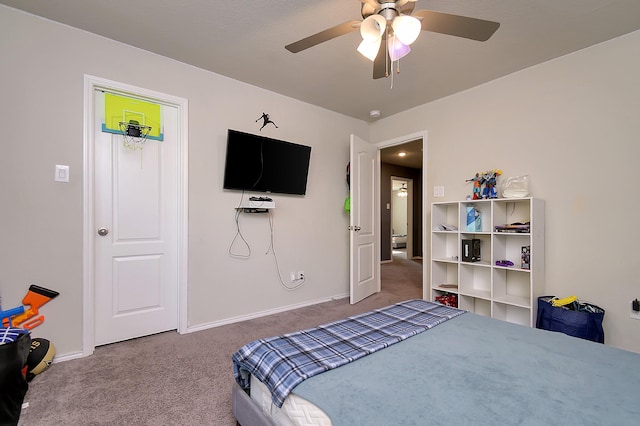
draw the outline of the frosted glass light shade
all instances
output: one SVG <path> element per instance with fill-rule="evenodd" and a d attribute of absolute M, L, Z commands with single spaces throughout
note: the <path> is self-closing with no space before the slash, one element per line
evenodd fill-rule
<path fill-rule="evenodd" d="M 381 40 L 380 36 L 379 38 L 372 40 L 363 40 L 358 47 L 357 51 L 371 61 L 374 61 L 379 51 Z"/>
<path fill-rule="evenodd" d="M 399 60 L 405 56 L 411 51 L 410 46 L 406 45 L 399 40 L 396 36 L 390 36 L 388 39 L 388 46 L 387 46 L 389 53 L 390 60 L 393 62 Z"/>
<path fill-rule="evenodd" d="M 374 40 L 378 39 L 383 35 L 386 28 L 386 19 L 379 15 L 371 15 L 362 21 L 360 28 L 360 32 L 363 40 Z"/>
<path fill-rule="evenodd" d="M 420 20 L 414 17 L 407 15 L 402 15 L 395 17 L 392 23 L 392 27 L 396 36 L 403 44 L 408 45 L 412 44 L 418 37 L 422 28 Z"/>

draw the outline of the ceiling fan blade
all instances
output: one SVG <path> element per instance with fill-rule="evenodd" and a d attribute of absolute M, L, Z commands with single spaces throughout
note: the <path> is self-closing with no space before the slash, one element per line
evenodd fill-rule
<path fill-rule="evenodd" d="M 361 8 L 361 13 L 363 17 L 364 18 L 369 16 L 375 13 L 380 9 L 380 4 L 375 0 L 361 0 L 362 3 Z"/>
<path fill-rule="evenodd" d="M 358 26 L 362 21 L 352 20 L 338 25 L 285 46 L 287 50 L 293 53 L 297 53 L 301 51 L 312 47 L 335 38 L 352 32 L 358 29 Z"/>
<path fill-rule="evenodd" d="M 396 0 L 396 7 L 398 8 L 402 8 L 408 4 L 406 3 L 414 3 L 418 0 Z M 410 7 L 413 9 L 413 6 Z"/>
<path fill-rule="evenodd" d="M 373 79 L 385 78 L 388 76 L 391 71 L 391 64 L 389 56 L 387 53 L 387 44 L 386 37 L 383 37 L 378 53 L 374 61 L 373 66 Z"/>
<path fill-rule="evenodd" d="M 455 36 L 480 41 L 486 41 L 496 32 L 501 23 L 491 21 L 427 10 L 419 10 L 413 13 L 413 17 L 422 18 L 422 30 Z"/>

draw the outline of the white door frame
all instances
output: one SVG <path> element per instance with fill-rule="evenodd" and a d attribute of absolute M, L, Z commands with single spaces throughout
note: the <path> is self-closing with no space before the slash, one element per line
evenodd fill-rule
<path fill-rule="evenodd" d="M 417 139 L 422 139 L 423 143 L 423 148 L 422 152 L 423 156 L 422 181 L 422 218 L 419 219 L 422 221 L 422 238 L 423 258 L 429 258 L 424 254 L 428 247 L 427 242 L 428 234 L 427 217 L 426 213 L 428 210 L 427 190 L 426 186 L 427 164 L 427 130 L 423 130 L 418 132 L 377 143 L 378 152 L 377 159 L 377 178 L 375 184 L 375 190 L 379 195 L 381 186 L 380 177 L 381 173 L 380 150 L 385 148 L 410 142 Z M 423 262 L 422 274 L 423 288 L 423 299 L 427 300 L 428 286 L 428 262 Z M 380 229 L 380 223 L 377 223 L 378 229 Z"/>
<path fill-rule="evenodd" d="M 188 101 L 185 99 L 89 75 L 84 75 L 84 108 L 83 203 L 83 309 L 82 356 L 92 355 L 95 349 L 94 326 L 94 291 L 95 253 L 94 240 L 95 236 L 94 209 L 95 198 L 94 189 L 94 175 L 95 171 L 93 142 L 96 129 L 94 127 L 94 98 L 96 90 L 103 90 L 122 95 L 131 95 L 149 101 L 174 107 L 178 110 L 178 191 L 177 214 L 178 230 L 177 234 L 178 306 L 178 333 L 186 333 L 188 324 L 187 300 L 188 266 L 188 146 Z"/>

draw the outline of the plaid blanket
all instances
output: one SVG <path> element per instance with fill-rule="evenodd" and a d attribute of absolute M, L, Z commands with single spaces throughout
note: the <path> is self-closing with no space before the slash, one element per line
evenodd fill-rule
<path fill-rule="evenodd" d="M 234 376 L 239 385 L 245 389 L 249 388 L 249 379 L 250 375 L 263 382 L 272 393 L 272 402 L 280 408 L 292 389 L 304 380 L 322 372 L 341 366 L 406 339 L 431 328 L 449 319 L 464 313 L 464 311 L 427 301 L 417 299 L 399 303 L 317 327 L 271 338 L 257 340 L 246 345 L 232 355 Z"/>

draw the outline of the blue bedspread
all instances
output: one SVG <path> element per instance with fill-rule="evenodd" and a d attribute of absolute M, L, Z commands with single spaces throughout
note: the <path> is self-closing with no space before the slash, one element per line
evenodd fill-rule
<path fill-rule="evenodd" d="M 276 337 L 256 340 L 244 346 L 232 355 L 234 376 L 239 385 L 245 389 L 249 388 L 249 379 L 250 375 L 265 383 L 272 393 L 272 401 L 276 406 L 281 407 L 286 397 L 294 387 L 306 379 L 318 374 L 341 366 L 416 335 L 464 312 L 464 311 L 434 303 L 416 299 L 400 303 L 309 329 Z"/>
<path fill-rule="evenodd" d="M 517 325 L 467 312 L 427 332 L 355 362 L 306 380 L 294 389 L 292 393 L 314 404 L 331 418 L 333 426 L 378 425 L 481 426 L 539 426 L 543 425 L 618 426 L 637 426 L 640 422 L 640 354 L 630 352 L 558 333 Z"/>

